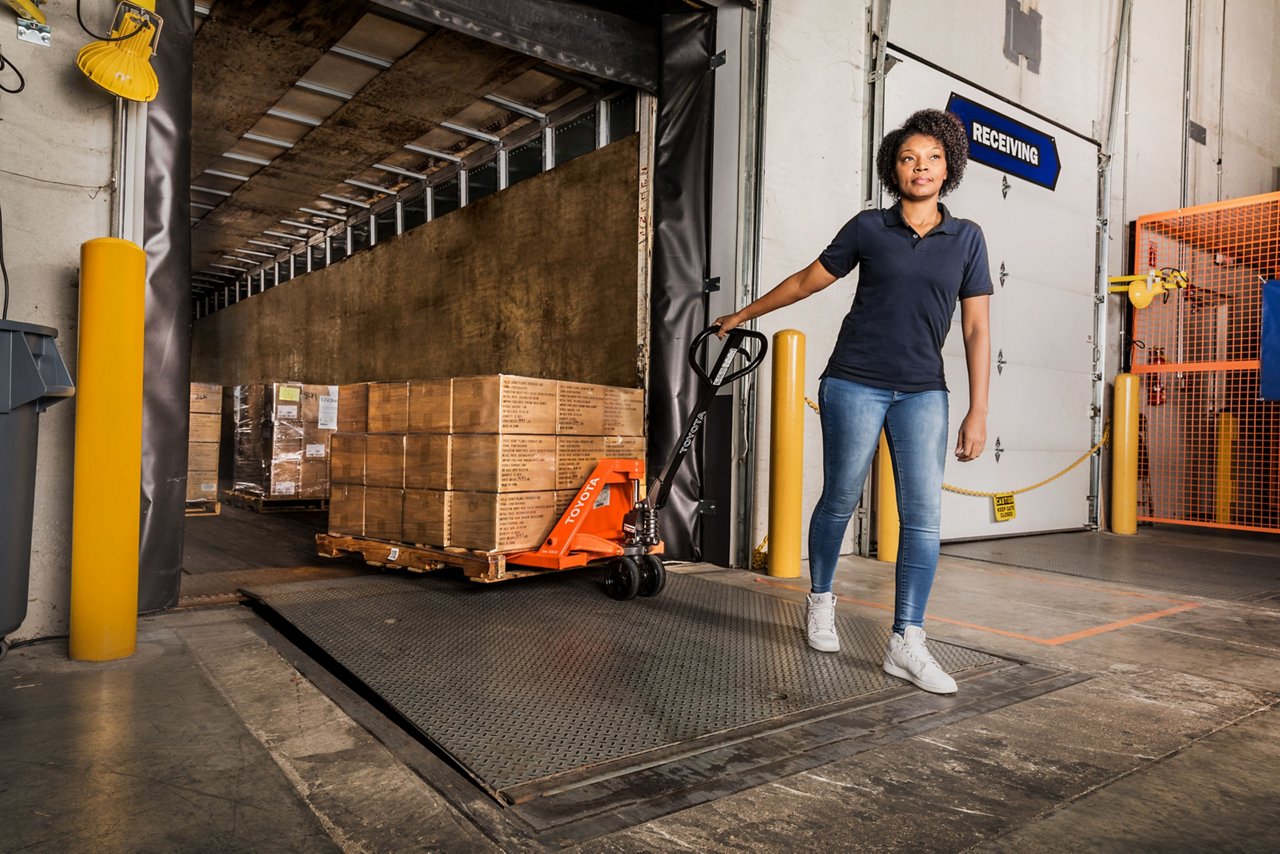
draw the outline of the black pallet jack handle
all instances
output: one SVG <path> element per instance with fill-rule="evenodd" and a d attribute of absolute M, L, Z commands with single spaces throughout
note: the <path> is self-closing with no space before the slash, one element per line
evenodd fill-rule
<path fill-rule="evenodd" d="M 712 325 L 697 335 L 689 347 L 688 358 L 691 366 L 702 381 L 696 404 L 686 423 L 682 434 L 660 475 L 650 485 L 647 502 L 652 510 L 657 511 L 664 507 L 670 492 L 674 475 L 689 452 L 718 390 L 756 369 L 763 361 L 768 349 L 768 340 L 763 334 L 749 329 L 735 328 L 727 333 L 723 347 L 711 371 L 703 370 L 698 357 L 703 342 L 719 331 L 719 325 Z M 746 359 L 746 364 L 735 370 L 730 370 L 740 355 Z"/>

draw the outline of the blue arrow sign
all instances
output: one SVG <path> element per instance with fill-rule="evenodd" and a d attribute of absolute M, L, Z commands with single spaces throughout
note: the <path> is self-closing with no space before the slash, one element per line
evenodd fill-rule
<path fill-rule="evenodd" d="M 952 93 L 947 104 L 947 110 L 960 118 L 964 124 L 968 135 L 970 159 L 1054 191 L 1061 167 L 1054 137 L 1016 121 L 987 107 Z"/>

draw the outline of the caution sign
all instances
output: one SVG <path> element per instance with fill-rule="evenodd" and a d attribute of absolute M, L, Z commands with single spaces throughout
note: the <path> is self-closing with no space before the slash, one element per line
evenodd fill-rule
<path fill-rule="evenodd" d="M 995 518 L 996 522 L 1008 521 L 1016 518 L 1016 513 L 1015 496 L 1011 493 L 994 495 L 992 499 Z"/>

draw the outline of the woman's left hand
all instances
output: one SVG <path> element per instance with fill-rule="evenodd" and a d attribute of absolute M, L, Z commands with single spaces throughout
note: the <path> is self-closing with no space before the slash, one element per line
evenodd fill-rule
<path fill-rule="evenodd" d="M 961 462 L 967 462 L 978 458 L 984 450 L 986 439 L 986 420 L 985 415 L 971 411 L 965 417 L 960 427 L 955 452 L 956 458 Z"/>

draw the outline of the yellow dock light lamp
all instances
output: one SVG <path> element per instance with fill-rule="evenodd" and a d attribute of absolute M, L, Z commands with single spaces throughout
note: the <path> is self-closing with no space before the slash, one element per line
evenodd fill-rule
<path fill-rule="evenodd" d="M 114 95 L 130 101 L 147 102 L 154 100 L 158 93 L 159 81 L 150 61 L 156 49 L 163 21 L 154 11 L 154 0 L 137 0 L 137 2 L 121 2 L 117 7 L 109 37 L 91 43 L 80 50 L 76 62 L 81 71 L 96 84 Z"/>
<path fill-rule="evenodd" d="M 1175 290 L 1187 288 L 1189 284 L 1187 275 L 1184 271 L 1168 268 L 1160 270 L 1149 270 L 1147 274 L 1141 275 L 1109 277 L 1109 292 L 1114 293 L 1126 294 L 1133 305 L 1138 309 L 1147 308 L 1157 296 L 1163 295 L 1166 301 L 1169 293 Z"/>

